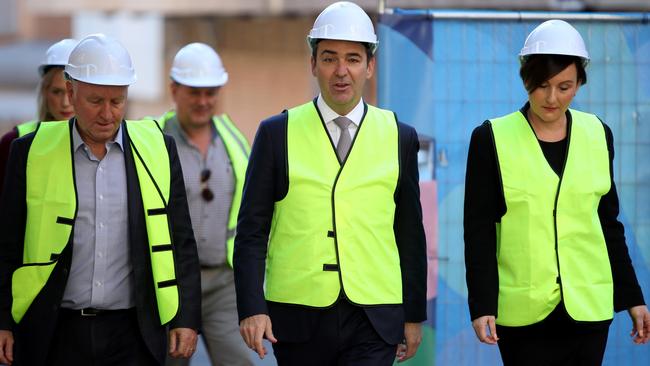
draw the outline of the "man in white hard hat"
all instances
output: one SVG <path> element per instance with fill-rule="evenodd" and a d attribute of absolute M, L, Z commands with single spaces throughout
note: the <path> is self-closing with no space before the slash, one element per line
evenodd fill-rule
<path fill-rule="evenodd" d="M 273 343 L 274 353 L 280 365 L 392 365 L 395 359 L 402 361 L 414 356 L 421 339 L 421 322 L 426 319 L 426 247 L 419 200 L 417 157 L 418 139 L 414 129 L 397 121 L 394 113 L 366 104 L 362 99 L 363 87 L 374 71 L 377 40 L 371 20 L 361 8 L 351 2 L 338 2 L 329 6 L 318 17 L 307 39 L 312 49 L 311 67 L 320 87 L 320 94 L 314 100 L 263 121 L 254 142 L 245 184 L 235 243 L 234 263 L 240 330 L 247 344 L 263 358 L 267 353 L 261 341 L 264 336 Z"/>
<path fill-rule="evenodd" d="M 232 264 L 232 252 L 237 219 L 250 148 L 247 140 L 226 114 L 215 115 L 219 92 L 229 79 L 219 56 L 212 47 L 202 43 L 191 43 L 181 48 L 175 56 L 170 73 L 170 88 L 175 108 L 164 115 L 159 121 L 164 131 L 175 139 L 182 167 L 190 212 L 198 250 L 201 269 L 202 303 L 202 337 L 213 365 L 252 365 L 252 354 L 239 335 Z M 167 365 L 188 365 L 188 360 L 169 359 Z"/>
<path fill-rule="evenodd" d="M 187 206 L 180 164 L 173 139 L 163 135 L 154 120 L 124 122 L 128 88 L 136 79 L 129 54 L 119 42 L 100 33 L 83 38 L 72 52 L 66 66 L 67 92 L 77 115 L 68 121 L 41 122 L 36 131 L 14 141 L 7 169 L 8 178 L 3 194 L 0 230 L 0 346 L 0 363 L 26 365 L 163 365 L 167 352 L 174 357 L 190 357 L 195 348 L 200 318 L 200 278 L 197 253 Z"/>

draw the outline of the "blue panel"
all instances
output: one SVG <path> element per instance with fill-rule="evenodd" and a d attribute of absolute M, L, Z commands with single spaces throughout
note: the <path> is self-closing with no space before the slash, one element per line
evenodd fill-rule
<path fill-rule="evenodd" d="M 635 71 L 636 67 L 632 62 L 627 61 L 623 61 L 621 65 L 620 83 L 621 85 L 621 100 L 625 103 L 635 103 L 637 98 L 636 87 L 637 79 L 635 75 Z"/>
<path fill-rule="evenodd" d="M 637 113 L 635 115 L 636 119 L 637 141 L 640 143 L 650 143 L 650 105 L 647 104 L 643 105 L 638 105 L 636 109 Z"/>

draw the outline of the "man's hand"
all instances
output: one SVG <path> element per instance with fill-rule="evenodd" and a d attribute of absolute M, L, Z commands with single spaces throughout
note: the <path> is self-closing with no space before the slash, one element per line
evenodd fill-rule
<path fill-rule="evenodd" d="M 248 347 L 256 352 L 262 360 L 267 353 L 267 351 L 262 342 L 263 337 L 265 337 L 274 344 L 278 341 L 273 337 L 271 320 L 269 316 L 265 314 L 257 314 L 243 319 L 240 323 L 240 333 Z"/>
<path fill-rule="evenodd" d="M 421 323 L 412 323 L 406 322 L 404 328 L 405 342 L 398 345 L 396 355 L 398 362 L 402 362 L 407 360 L 411 358 L 415 355 L 420 344 L 422 340 L 422 334 Z"/>
<path fill-rule="evenodd" d="M 0 330 L 0 364 L 12 365 L 13 359 L 13 347 L 14 341 L 12 332 L 7 330 Z"/>
<path fill-rule="evenodd" d="M 198 337 L 197 333 L 194 329 L 186 328 L 175 328 L 170 330 L 169 335 L 169 355 L 173 358 L 190 358 L 195 351 Z"/>
<path fill-rule="evenodd" d="M 636 344 L 646 344 L 650 339 L 650 314 L 648 310 L 646 305 L 639 305 L 628 309 L 628 312 L 632 321 L 632 330 L 629 336 L 633 337 L 633 342 Z"/>
<path fill-rule="evenodd" d="M 495 316 L 490 315 L 486 315 L 473 320 L 472 325 L 478 339 L 482 342 L 488 344 L 493 345 L 497 344 L 498 338 L 496 331 Z"/>

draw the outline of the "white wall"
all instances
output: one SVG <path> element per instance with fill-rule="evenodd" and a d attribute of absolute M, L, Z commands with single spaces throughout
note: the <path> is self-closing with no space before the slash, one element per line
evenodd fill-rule
<path fill-rule="evenodd" d="M 117 39 L 126 47 L 130 54 L 137 74 L 137 82 L 129 88 L 129 100 L 153 101 L 160 99 L 166 86 L 161 77 L 164 64 L 164 20 L 161 15 L 154 13 L 145 13 L 121 12 L 109 13 L 87 11 L 74 13 L 72 24 L 73 38 L 80 39 L 89 34 L 100 32 Z"/>

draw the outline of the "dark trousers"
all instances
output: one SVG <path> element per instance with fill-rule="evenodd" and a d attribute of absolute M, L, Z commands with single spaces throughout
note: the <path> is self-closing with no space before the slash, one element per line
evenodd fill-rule
<path fill-rule="evenodd" d="M 363 308 L 353 305 L 344 299 L 340 299 L 333 307 L 319 311 L 320 316 L 309 340 L 305 342 L 279 342 L 273 345 L 274 354 L 280 366 L 302 366 L 306 365 L 315 366 L 373 366 L 392 365 L 395 359 L 396 347 L 385 342 L 374 329 L 367 317 Z"/>
<path fill-rule="evenodd" d="M 547 318 L 540 322 L 532 325 L 520 327 L 507 327 L 497 325 L 498 344 L 504 366 L 516 365 L 535 366 L 598 366 L 602 364 L 609 328 L 611 321 L 588 323 L 575 321 L 569 317 L 562 303 L 560 303 Z"/>
<path fill-rule="evenodd" d="M 74 312 L 69 310 L 61 309 L 52 341 L 47 364 L 52 366 L 75 365 L 101 366 L 118 365 L 130 366 L 149 365 L 158 365 L 145 344 L 139 331 L 135 309 L 112 311 L 99 314 L 95 316 L 82 316 L 78 311 Z"/>

